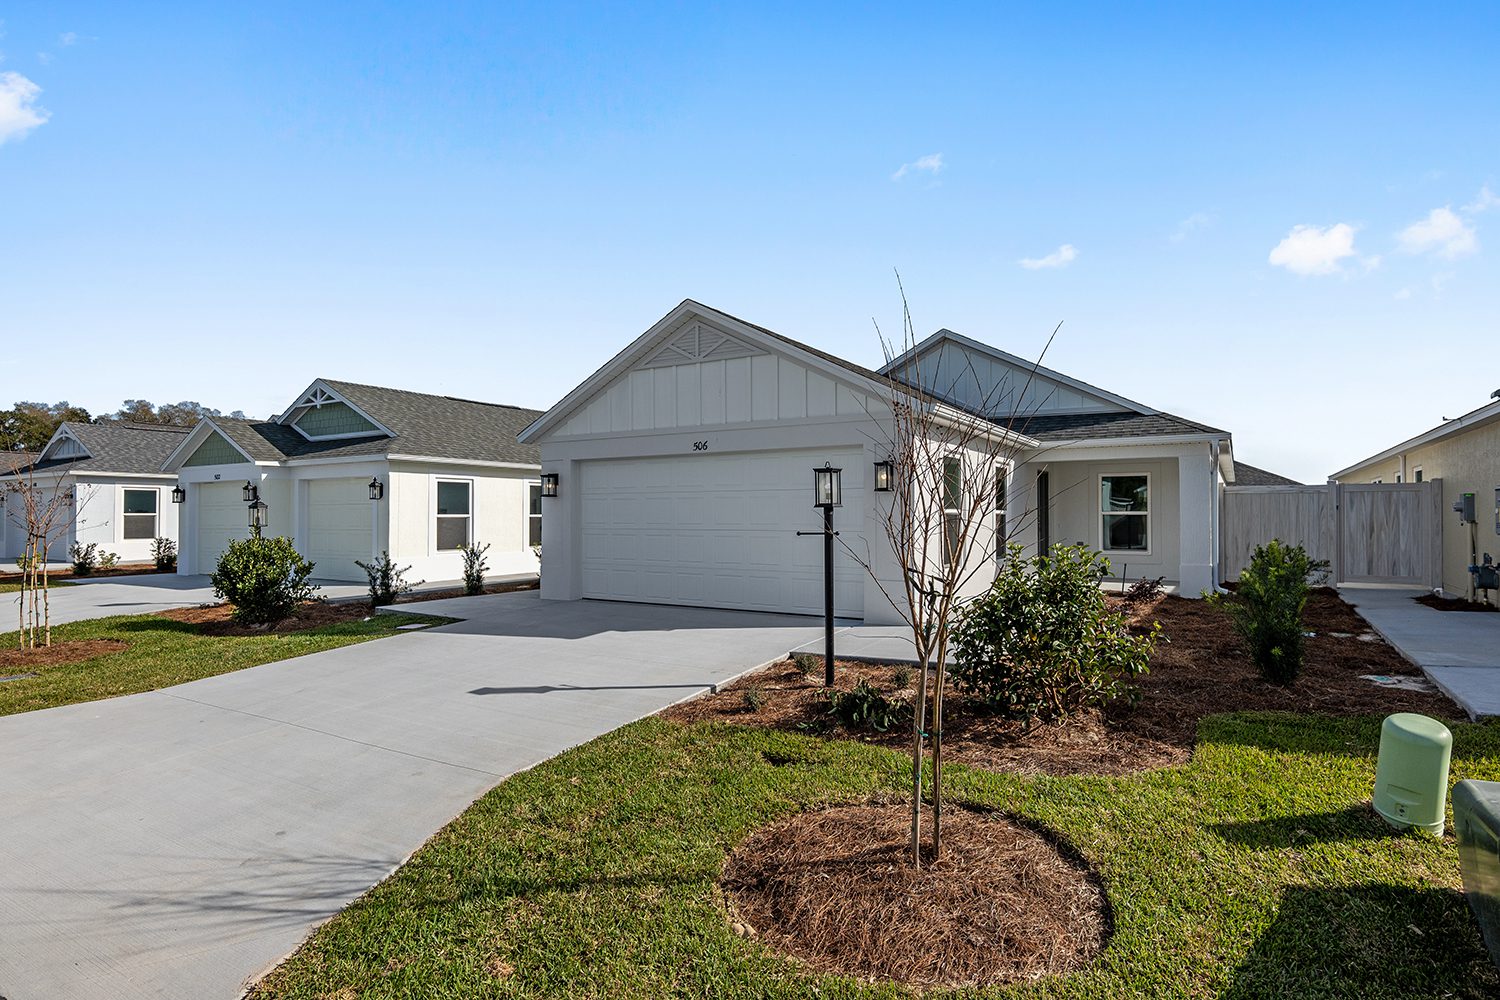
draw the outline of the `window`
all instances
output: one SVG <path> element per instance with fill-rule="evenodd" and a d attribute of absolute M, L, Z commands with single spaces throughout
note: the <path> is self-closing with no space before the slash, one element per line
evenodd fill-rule
<path fill-rule="evenodd" d="M 951 565 L 961 554 L 963 523 L 961 508 L 963 492 L 963 461 L 957 457 L 948 457 L 943 460 L 943 556 L 945 565 Z"/>
<path fill-rule="evenodd" d="M 437 481 L 436 548 L 440 551 L 457 549 L 470 541 L 471 483 L 456 481 Z"/>
<path fill-rule="evenodd" d="M 154 489 L 124 489 L 123 494 L 123 539 L 155 539 L 158 534 L 158 491 Z"/>
<path fill-rule="evenodd" d="M 1007 520 L 1009 469 L 1005 464 L 996 465 L 995 476 L 995 505 L 996 509 L 995 538 L 996 556 L 997 560 L 1003 560 L 1006 554 L 1008 529 Z"/>
<path fill-rule="evenodd" d="M 1149 552 L 1149 475 L 1101 475 L 1100 508 L 1102 521 L 1101 534 L 1101 549 L 1108 552 Z"/>
<path fill-rule="evenodd" d="M 1403 477 L 1401 473 L 1397 472 L 1394 477 L 1394 482 L 1398 484 L 1403 483 Z"/>
<path fill-rule="evenodd" d="M 1419 466 L 1414 469 L 1413 474 L 1413 481 L 1416 483 L 1424 482 L 1424 475 L 1422 467 Z"/>
<path fill-rule="evenodd" d="M 540 482 L 532 482 L 527 484 L 528 503 L 526 520 L 527 524 L 527 546 L 540 546 L 542 542 L 541 521 L 541 503 L 542 495 Z"/>

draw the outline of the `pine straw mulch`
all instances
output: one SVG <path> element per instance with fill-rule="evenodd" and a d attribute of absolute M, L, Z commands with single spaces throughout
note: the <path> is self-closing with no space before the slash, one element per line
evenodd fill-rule
<path fill-rule="evenodd" d="M 942 859 L 916 870 L 909 861 L 909 807 L 895 804 L 837 807 L 800 814 L 753 832 L 727 859 L 721 881 L 737 932 L 757 937 L 819 971 L 920 986 L 976 986 L 1062 974 L 1082 967 L 1102 949 L 1112 929 L 1112 916 L 1098 879 L 1072 849 L 1000 815 L 951 807 L 944 815 Z"/>
<path fill-rule="evenodd" d="M 1422 676 L 1331 590 L 1318 590 L 1310 597 L 1303 622 L 1315 635 L 1307 639 L 1304 672 L 1294 684 L 1284 687 L 1262 681 L 1224 611 L 1201 601 L 1169 596 L 1125 608 L 1135 630 L 1144 632 L 1154 620 L 1163 626 L 1148 673 L 1138 680 L 1139 702 L 1133 705 L 1122 699 L 1103 710 L 1090 710 L 1057 723 L 1025 724 L 993 715 L 949 689 L 944 716 L 945 760 L 982 768 L 1032 774 L 1125 774 L 1183 763 L 1190 757 L 1200 719 L 1224 712 L 1272 710 L 1343 716 L 1417 712 L 1443 719 L 1460 719 L 1461 711 L 1445 695 L 1380 686 L 1359 675 Z M 904 749 L 910 744 L 909 728 L 885 733 L 852 733 L 832 726 L 819 668 L 806 678 L 787 660 L 740 679 L 723 689 L 668 708 L 661 716 L 682 723 L 713 721 L 818 733 Z M 836 688 L 849 690 L 862 678 L 888 694 L 895 694 L 895 667 L 836 661 Z M 754 688 L 765 699 L 758 712 L 747 709 L 745 691 Z"/>
<path fill-rule="evenodd" d="M 1475 601 L 1464 598 L 1458 598 L 1440 597 L 1434 594 L 1428 593 L 1413 598 L 1416 602 L 1441 611 L 1482 612 L 1493 612 L 1500 611 L 1500 607 L 1481 601 Z"/>
<path fill-rule="evenodd" d="M 181 623 L 199 625 L 201 634 L 213 636 L 248 636 L 278 634 L 287 634 L 369 618 L 373 614 L 366 603 L 329 603 L 318 601 L 308 601 L 299 605 L 292 615 L 273 625 L 246 625 L 232 621 L 230 604 L 203 605 L 187 608 L 170 609 L 157 613 L 162 617 Z"/>
<path fill-rule="evenodd" d="M 0 673 L 16 669 L 29 670 L 36 667 L 66 665 L 121 651 L 129 647 L 127 642 L 111 639 L 94 639 L 53 643 L 53 645 L 31 649 L 7 648 L 0 651 Z"/>

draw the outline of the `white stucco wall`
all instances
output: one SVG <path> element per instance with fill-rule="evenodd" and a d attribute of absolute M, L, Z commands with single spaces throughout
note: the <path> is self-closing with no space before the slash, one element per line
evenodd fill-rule
<path fill-rule="evenodd" d="M 74 511 L 63 515 L 48 552 L 51 561 L 66 561 L 71 543 L 96 544 L 100 554 L 112 552 L 119 556 L 121 563 L 147 562 L 151 560 L 152 539 L 124 539 L 124 489 L 149 489 L 158 492 L 156 536 L 178 540 L 178 509 L 171 503 L 170 492 L 174 481 L 155 476 L 109 477 L 80 474 L 67 476 L 63 486 L 75 489 L 76 505 Z M 26 533 L 22 502 L 17 497 L 7 497 L 0 555 L 7 559 L 18 558 L 24 550 Z M 55 487 L 48 480 L 44 494 L 50 496 Z"/>
<path fill-rule="evenodd" d="M 538 471 L 475 466 L 393 463 L 387 493 L 388 507 L 395 526 L 389 545 L 392 557 L 403 565 L 410 565 L 409 578 L 433 581 L 460 579 L 462 572 L 462 555 L 456 551 L 439 551 L 436 546 L 436 483 L 440 480 L 468 481 L 471 485 L 471 542 L 492 546 L 486 554 L 490 576 L 535 572 L 538 564 L 527 540 L 527 484 L 538 480 Z"/>

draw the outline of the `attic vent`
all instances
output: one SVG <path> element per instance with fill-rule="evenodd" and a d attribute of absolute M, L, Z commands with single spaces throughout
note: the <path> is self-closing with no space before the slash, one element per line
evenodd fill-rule
<path fill-rule="evenodd" d="M 757 355 L 766 352 L 747 344 L 716 328 L 700 321 L 690 323 L 637 367 L 644 368 L 666 367 L 704 361 L 719 360 Z"/>

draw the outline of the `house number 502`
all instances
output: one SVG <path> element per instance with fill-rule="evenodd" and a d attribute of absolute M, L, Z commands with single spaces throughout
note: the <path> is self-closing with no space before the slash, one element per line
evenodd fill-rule
<path fill-rule="evenodd" d="M 694 451 L 707 451 L 709 448 L 709 442 L 705 440 L 706 441 L 694 441 L 692 447 Z"/>

